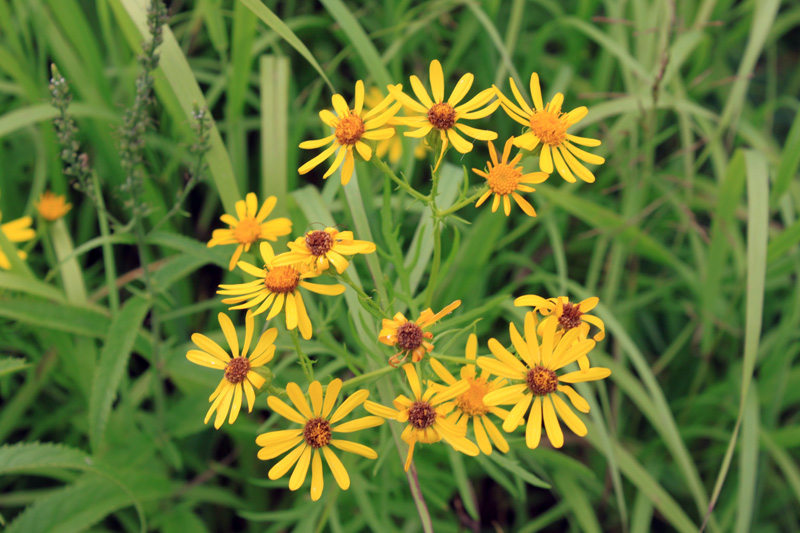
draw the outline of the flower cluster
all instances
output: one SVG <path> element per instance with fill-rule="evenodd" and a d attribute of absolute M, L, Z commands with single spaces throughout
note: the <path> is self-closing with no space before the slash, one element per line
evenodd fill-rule
<path fill-rule="evenodd" d="M 228 228 L 214 230 L 208 247 L 234 245 L 227 267 L 245 275 L 245 282 L 220 284 L 217 292 L 230 310 L 246 310 L 244 340 L 242 347 L 232 320 L 222 312 L 218 318 L 229 351 L 199 332 L 191 337 L 198 349 L 188 350 L 187 359 L 199 365 L 222 370 L 224 375 L 211 397 L 206 423 L 214 416 L 215 429 L 235 422 L 246 398 L 250 412 L 260 391 L 267 392 L 269 411 L 298 426 L 264 433 L 256 438 L 261 461 L 277 460 L 267 474 L 274 481 L 291 471 L 288 487 L 298 491 L 311 471 L 310 498 L 320 499 L 324 485 L 323 458 L 341 490 L 350 487 L 349 475 L 334 449 L 376 459 L 377 453 L 369 446 L 341 438 L 345 434 L 379 426 L 388 419 L 404 424 L 400 439 L 408 445 L 404 468 L 410 470 L 417 445 L 443 442 L 469 457 L 511 449 L 504 435 L 524 426 L 527 447 L 539 446 L 543 426 L 552 446 L 559 448 L 565 443 L 559 419 L 579 437 L 588 429 L 561 396 L 565 396 L 576 410 L 586 414 L 590 405 L 570 384 L 608 378 L 610 370 L 590 365 L 590 352 L 605 333 L 603 321 L 589 313 L 599 303 L 596 297 L 575 303 L 564 297 L 551 298 L 529 295 L 518 298 L 514 305 L 534 308 L 525 315 L 522 333 L 510 322 L 510 348 L 493 338 L 488 340 L 490 356 L 478 356 L 478 336 L 470 334 L 463 359 L 433 353 L 436 325 L 462 305 L 458 299 L 436 312 L 429 308 L 410 316 L 373 301 L 371 311 L 382 320 L 374 339 L 395 351 L 381 375 L 401 366 L 407 393 L 382 397 L 391 407 L 369 399 L 369 390 L 355 390 L 336 408 L 339 395 L 349 384 L 336 377 L 324 385 L 308 371 L 311 363 L 299 348 L 298 334 L 308 341 L 315 331 L 305 303 L 309 292 L 329 296 L 341 296 L 347 283 L 358 292 L 347 274 L 354 256 L 377 252 L 376 245 L 334 225 L 308 231 L 286 244 L 288 249 L 278 254 L 270 243 L 293 232 L 289 218 L 269 218 L 278 200 L 269 196 L 260 207 L 254 192 L 235 204 L 235 213 L 219 218 Z M 533 186 L 547 180 L 555 167 L 566 181 L 594 181 L 594 175 L 577 159 L 596 164 L 603 160 L 575 147 L 596 145 L 600 142 L 567 134 L 567 130 L 587 114 L 585 106 L 562 114 L 563 95 L 558 94 L 544 106 L 536 73 L 531 76 L 531 108 L 512 81 L 510 85 L 516 104 L 493 85 L 468 98 L 475 76 L 465 73 L 445 98 L 445 82 L 440 62 L 433 60 L 429 70 L 429 89 L 415 76 L 410 76 L 410 94 L 400 84 L 387 86 L 385 95 L 374 86 L 368 94 L 362 81 L 356 82 L 352 108 L 341 94 L 332 96 L 332 109 L 319 112 L 329 135 L 299 144 L 302 149 L 327 148 L 297 169 L 303 175 L 334 156 L 323 179 L 340 169 L 343 186 L 351 180 L 357 159 L 368 161 L 386 156 L 395 163 L 403 149 L 397 130 L 405 126 L 404 136 L 426 140 L 420 146 L 431 148 L 434 177 L 449 147 L 463 154 L 472 151 L 474 140 L 487 142 L 490 159 L 485 169 L 472 169 L 486 181 L 473 199 L 478 207 L 494 195 L 491 208 L 510 215 L 512 200 L 527 216 L 537 216 L 533 207 L 520 193 L 534 192 Z M 284 311 L 286 328 L 292 335 L 309 384 L 306 391 L 290 380 L 282 390 L 267 364 L 277 358 L 278 328 L 265 326 L 251 351 L 257 316 L 265 314 L 267 323 Z M 499 156 L 493 143 L 497 133 L 470 125 L 501 108 L 525 128 L 520 135 L 507 139 Z M 539 171 L 526 172 L 521 161 L 528 155 L 539 155 Z M 370 415 L 344 421 L 359 406 Z M 250 253 L 257 243 L 260 261 Z M 318 282 L 333 277 L 334 284 Z M 458 371 L 448 365 L 463 363 Z M 360 301 L 370 300 L 361 290 Z"/>

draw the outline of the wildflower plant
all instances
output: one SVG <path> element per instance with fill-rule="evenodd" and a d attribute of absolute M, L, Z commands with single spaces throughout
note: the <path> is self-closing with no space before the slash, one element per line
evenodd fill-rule
<path fill-rule="evenodd" d="M 13 492 L 0 498 L 9 531 L 260 529 L 306 531 L 523 531 L 537 529 L 724 531 L 734 522 L 744 532 L 775 508 L 792 509 L 796 468 L 792 462 L 799 376 L 793 365 L 798 309 L 796 143 L 800 126 L 763 107 L 776 121 L 756 128 L 750 104 L 705 110 L 719 99 L 685 58 L 712 55 L 704 27 L 713 7 L 670 18 L 670 31 L 652 27 L 651 9 L 620 7 L 631 18 L 595 17 L 637 34 L 604 34 L 578 17 L 533 24 L 513 15 L 498 33 L 490 26 L 522 5 L 426 3 L 389 9 L 380 2 L 351 14 L 347 2 L 322 2 L 323 12 L 286 23 L 262 1 L 240 0 L 229 14 L 216 2 L 122 1 L 88 16 L 71 2 L 34 18 L 19 1 L 0 41 L 0 58 L 26 56 L 3 71 L 1 107 L 34 85 L 40 92 L 0 115 L 0 208 L 0 399 L 0 473 Z M 739 73 L 730 92 L 743 96 L 758 39 L 753 39 L 742 63 L 708 70 Z M 780 64 L 783 23 L 771 32 L 764 72 Z M 74 43 L 96 18 L 109 48 Z M 573 59 L 598 48 L 599 75 L 585 58 L 575 65 L 551 42 L 566 45 Z M 800 524 L 789 514 L 762 525 L 767 532 Z M 726 158 L 726 147 L 745 142 L 757 147 Z M 770 505 L 743 505 L 763 494 L 779 494 Z M 46 482 L 17 482 L 24 472 L 53 477 Z M 725 479 L 742 478 L 741 492 L 725 493 Z M 582 30 L 566 37 L 551 29 L 566 25 Z M 52 58 L 49 81 L 41 68 L 41 57 Z M 778 91 L 775 78 L 767 75 L 766 92 Z M 685 11 L 684 3 L 666 3 L 663 9 Z M 658 50 L 664 63 L 645 64 Z M 49 94 L 53 110 L 36 103 Z M 759 4 L 762 23 L 773 12 Z M 376 11 L 392 24 L 377 25 Z M 630 38 L 642 47 L 628 54 Z M 688 71 L 700 81 L 682 83 Z"/>

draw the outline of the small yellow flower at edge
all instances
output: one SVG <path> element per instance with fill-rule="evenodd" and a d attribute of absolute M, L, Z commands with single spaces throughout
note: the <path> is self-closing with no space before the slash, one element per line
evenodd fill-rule
<path fill-rule="evenodd" d="M 508 158 L 513 144 L 514 137 L 510 137 L 505 144 L 501 160 L 499 161 L 493 144 L 490 140 L 488 143 L 491 161 L 487 163 L 487 168 L 486 172 L 473 168 L 473 172 L 486 179 L 489 190 L 476 202 L 476 208 L 483 204 L 494 192 L 495 197 L 492 206 L 492 212 L 496 212 L 502 198 L 505 216 L 510 215 L 511 205 L 509 196 L 513 197 L 515 201 L 528 216 L 535 217 L 536 212 L 529 202 L 515 191 L 530 192 L 536 190 L 526 184 L 537 184 L 545 181 L 550 175 L 540 172 L 529 173 L 523 175 L 521 166 L 517 167 L 522 157 L 522 153 L 517 154 L 515 158 L 509 162 Z"/>
<path fill-rule="evenodd" d="M 477 446 L 466 437 L 466 425 L 456 425 L 446 418 L 453 404 L 441 405 L 468 390 L 468 382 L 462 381 L 443 389 L 441 387 L 429 388 L 423 393 L 419 377 L 412 363 L 406 363 L 403 367 L 413 394 L 413 400 L 401 395 L 394 400 L 394 409 L 369 401 L 365 402 L 364 406 L 367 411 L 375 415 L 400 422 L 409 422 L 400 437 L 410 446 L 404 467 L 407 472 L 412 461 L 415 444 L 419 442 L 428 444 L 444 440 L 457 451 L 476 457 L 480 452 Z"/>
<path fill-rule="evenodd" d="M 281 218 L 265 221 L 274 208 L 277 201 L 276 197 L 270 196 L 265 200 L 259 210 L 255 193 L 248 193 L 245 200 L 238 201 L 235 205 L 237 218 L 227 213 L 221 216 L 220 220 L 229 225 L 229 229 L 218 229 L 213 231 L 212 237 L 207 246 L 211 247 L 219 245 L 238 244 L 229 263 L 229 270 L 233 270 L 243 251 L 249 252 L 251 245 L 260 240 L 276 241 L 278 237 L 287 235 L 291 232 L 292 222 L 287 218 Z"/>
<path fill-rule="evenodd" d="M 72 209 L 72 204 L 66 202 L 66 196 L 62 195 L 57 195 L 49 191 L 45 191 L 34 204 L 37 211 L 44 219 L 52 222 L 66 215 Z"/>
<path fill-rule="evenodd" d="M 287 384 L 286 391 L 296 410 L 274 395 L 267 398 L 268 405 L 277 414 L 303 427 L 301 428 L 270 432 L 257 436 L 256 443 L 263 448 L 257 453 L 260 460 L 270 460 L 292 449 L 268 471 L 268 478 L 275 481 L 283 476 L 296 464 L 289 481 L 289 489 L 294 491 L 302 487 L 311 465 L 311 498 L 316 502 L 322 494 L 324 482 L 321 455 L 325 459 L 337 483 L 343 491 L 350 487 L 350 479 L 346 469 L 331 447 L 373 459 L 377 459 L 377 454 L 373 449 L 358 443 L 336 438 L 335 434 L 350 433 L 382 425 L 385 420 L 377 416 L 368 416 L 336 424 L 367 399 L 370 391 L 360 390 L 351 395 L 331 414 L 342 386 L 342 381 L 337 378 L 328 385 L 323 400 L 323 390 L 319 381 L 313 381 L 307 390 L 312 403 L 310 407 L 298 384 L 291 382 Z"/>
<path fill-rule="evenodd" d="M 264 378 L 253 370 L 272 360 L 276 348 L 274 342 L 277 336 L 277 328 L 270 328 L 260 336 L 259 341 L 248 358 L 248 354 L 254 330 L 254 318 L 252 313 L 248 312 L 246 318 L 246 328 L 244 342 L 240 355 L 238 337 L 232 321 L 225 313 L 219 313 L 218 319 L 224 335 L 231 350 L 230 354 L 207 336 L 197 333 L 192 335 L 192 341 L 200 350 L 189 350 L 186 355 L 189 361 L 202 366 L 224 370 L 224 375 L 218 386 L 209 398 L 212 403 L 203 423 L 208 423 L 212 413 L 216 411 L 214 426 L 217 430 L 223 425 L 226 415 L 230 414 L 228 421 L 232 425 L 237 418 L 243 402 L 243 394 L 248 403 L 248 412 L 252 412 L 255 401 L 255 389 L 260 389 L 265 382 Z"/>
<path fill-rule="evenodd" d="M 341 232 L 334 228 L 328 227 L 323 230 L 316 230 L 306 233 L 304 237 L 299 237 L 293 242 L 287 243 L 290 250 L 276 257 L 272 265 L 277 266 L 290 265 L 296 263 L 301 263 L 317 273 L 321 273 L 329 268 L 332 262 L 338 274 L 342 274 L 350 264 L 344 256 L 351 256 L 357 254 L 367 254 L 375 252 L 376 248 L 375 244 L 367 241 L 355 240 L 352 231 L 345 231 Z"/>
<path fill-rule="evenodd" d="M 584 105 L 566 113 L 562 113 L 563 94 L 559 93 L 544 107 L 538 75 L 533 73 L 530 80 L 530 88 L 534 109 L 526 103 L 513 80 L 510 80 L 511 89 L 519 105 L 516 105 L 495 86 L 493 86 L 505 111 L 512 119 L 529 128 L 528 132 L 516 138 L 514 142 L 515 146 L 528 150 L 533 150 L 541 143 L 542 147 L 539 161 L 540 169 L 549 174 L 553 172 L 554 164 L 562 178 L 569 182 L 576 182 L 573 172 L 584 181 L 590 183 L 595 182 L 595 176 L 578 159 L 597 165 L 604 163 L 606 159 L 577 148 L 576 144 L 591 147 L 600 146 L 600 140 L 575 136 L 567 133 L 568 129 L 584 118 L 589 111 Z"/>
<path fill-rule="evenodd" d="M 25 216 L 0 225 L 0 229 L 8 240 L 13 243 L 28 241 L 36 237 L 36 232 L 31 227 L 33 221 L 30 216 Z M 0 249 L 0 268 L 7 270 L 11 269 L 11 264 L 7 256 Z M 17 253 L 20 259 L 26 259 L 27 255 L 24 251 L 18 249 Z M 2 213 L 0 213 L 0 221 L 2 218 Z"/>
<path fill-rule="evenodd" d="M 540 345 L 537 338 L 535 314 L 529 311 L 525 318 L 524 328 L 525 338 L 520 335 L 513 323 L 509 325 L 512 343 L 517 353 L 516 357 L 495 339 L 490 339 L 488 345 L 494 357 L 478 357 L 477 362 L 479 367 L 501 377 L 508 379 L 511 384 L 487 394 L 484 398 L 485 405 L 514 404 L 502 427 L 507 432 L 514 431 L 530 407 L 526 428 L 526 445 L 533 450 L 539 445 L 543 423 L 551 444 L 556 448 L 563 446 L 564 438 L 556 413 L 577 436 L 587 435 L 587 427 L 556 392 L 566 395 L 575 408 L 584 413 L 589 413 L 589 403 L 568 384 L 600 380 L 611 375 L 609 368 L 595 367 L 559 375 L 555 373 L 588 353 L 596 345 L 593 340 L 576 341 L 578 329 L 570 330 L 558 338 L 556 331 L 557 324 L 554 320 L 545 325 Z"/>
<path fill-rule="evenodd" d="M 335 172 L 344 161 L 341 176 L 341 184 L 346 186 L 352 175 L 355 161 L 353 152 L 354 148 L 364 160 L 369 161 L 372 155 L 372 148 L 363 141 L 364 139 L 378 141 L 389 139 L 396 133 L 393 127 L 379 129 L 403 107 L 399 104 L 390 105 L 394 98 L 389 95 L 379 104 L 369 111 L 364 112 L 364 83 L 360 80 L 356 82 L 354 107 L 350 109 L 342 95 L 333 94 L 332 103 L 336 116 L 329 110 L 320 111 L 319 116 L 324 123 L 335 130 L 333 134 L 321 139 L 306 141 L 298 146 L 303 149 L 314 149 L 331 144 L 326 150 L 301 166 L 298 170 L 299 174 L 304 175 L 338 151 L 335 159 L 322 178 L 326 179 Z"/>

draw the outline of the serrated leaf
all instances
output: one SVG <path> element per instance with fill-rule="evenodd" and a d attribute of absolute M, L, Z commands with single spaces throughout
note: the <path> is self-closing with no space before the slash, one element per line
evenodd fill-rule
<path fill-rule="evenodd" d="M 91 467 L 91 459 L 89 455 L 80 450 L 61 445 L 49 443 L 19 443 L 0 447 L 0 475 L 15 474 L 50 468 L 64 468 L 85 470 Z"/>
<path fill-rule="evenodd" d="M 90 308 L 63 304 L 55 304 L 38 300 L 22 299 L 1 300 L 0 311 L 0 316 L 39 328 L 51 329 L 94 338 L 103 336 L 109 326 L 110 319 L 100 312 Z"/>
<path fill-rule="evenodd" d="M 95 373 L 92 393 L 89 404 L 89 436 L 93 450 L 98 450 L 102 443 L 106 424 L 111 410 L 111 406 L 124 372 L 140 326 L 146 315 L 150 306 L 149 302 L 140 297 L 134 297 L 125 304 L 109 327 L 105 345 L 103 347 Z"/>

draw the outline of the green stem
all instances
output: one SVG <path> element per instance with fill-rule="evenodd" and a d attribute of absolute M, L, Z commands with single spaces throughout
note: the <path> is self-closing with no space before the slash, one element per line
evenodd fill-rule
<path fill-rule="evenodd" d="M 434 218 L 433 231 L 434 242 L 433 259 L 427 288 L 426 303 L 426 307 L 430 307 L 432 303 L 434 291 L 438 276 L 441 262 L 441 232 L 439 219 Z"/>
<path fill-rule="evenodd" d="M 110 235 L 109 220 L 101 191 L 99 179 L 96 172 L 92 170 L 91 177 L 94 191 L 96 191 L 96 200 L 98 208 L 98 222 L 100 231 L 104 241 L 102 245 L 103 251 L 104 270 L 109 302 L 112 311 L 115 315 L 119 308 L 119 293 L 116 284 L 116 269 L 112 246 L 108 239 Z"/>
<path fill-rule="evenodd" d="M 396 370 L 394 367 L 388 366 L 383 368 L 360 375 L 347 380 L 342 385 L 342 389 L 354 387 L 363 383 L 373 381 L 382 376 Z"/>
<path fill-rule="evenodd" d="M 431 204 L 431 197 L 423 195 L 417 191 L 406 181 L 397 177 L 388 165 L 378 157 L 372 157 L 371 160 L 375 166 L 399 185 L 401 189 L 402 189 L 416 199 L 427 205 Z"/>
<path fill-rule="evenodd" d="M 443 211 L 435 211 L 433 216 L 441 218 L 451 214 L 468 205 L 478 200 L 488 189 L 488 187 L 484 187 L 473 195 Z"/>
<path fill-rule="evenodd" d="M 306 378 L 309 384 L 314 381 L 313 368 L 313 364 L 309 357 L 304 353 L 300 347 L 298 329 L 296 328 L 291 331 L 291 335 L 294 346 Z"/>
<path fill-rule="evenodd" d="M 354 283 L 347 273 L 346 271 L 335 277 L 349 286 L 358 294 L 360 303 L 362 303 L 362 307 L 375 317 L 380 319 L 389 317 L 388 315 L 363 289 L 363 288 Z"/>
<path fill-rule="evenodd" d="M 470 364 L 475 365 L 476 363 L 475 359 L 470 359 L 459 357 L 451 356 L 440 354 L 432 354 L 430 355 L 440 361 L 445 361 L 457 364 Z"/>

